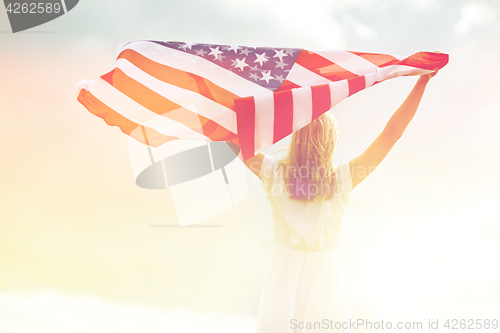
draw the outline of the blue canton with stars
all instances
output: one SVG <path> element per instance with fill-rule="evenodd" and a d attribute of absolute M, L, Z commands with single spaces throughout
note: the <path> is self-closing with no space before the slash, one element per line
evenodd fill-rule
<path fill-rule="evenodd" d="M 195 55 L 199 56 L 240 76 L 261 86 L 274 91 L 279 89 L 296 60 L 302 49 L 290 48 L 286 49 L 262 47 L 250 47 L 223 45 L 189 43 L 179 42 L 168 42 L 154 41 L 154 42 L 167 47 Z"/>

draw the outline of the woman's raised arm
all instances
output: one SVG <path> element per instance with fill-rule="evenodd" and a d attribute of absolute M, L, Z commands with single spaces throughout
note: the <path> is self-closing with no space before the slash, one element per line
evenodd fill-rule
<path fill-rule="evenodd" d="M 378 166 L 402 135 L 411 120 L 415 114 L 420 102 L 428 82 L 436 73 L 434 73 L 421 76 L 408 96 L 402 104 L 392 116 L 381 133 L 367 149 L 360 155 L 349 162 L 353 183 L 353 189 L 363 180 Z"/>

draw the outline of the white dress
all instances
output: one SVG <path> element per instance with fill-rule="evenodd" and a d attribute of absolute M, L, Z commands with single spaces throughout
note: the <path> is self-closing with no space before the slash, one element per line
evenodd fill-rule
<path fill-rule="evenodd" d="M 348 163 L 335 167 L 335 185 L 333 198 L 327 201 L 317 196 L 313 201 L 299 201 L 290 199 L 284 188 L 284 183 L 276 159 L 266 155 L 261 165 L 261 177 L 266 194 L 271 203 L 275 243 L 269 270 L 263 288 L 258 315 L 257 333 L 314 332 L 351 332 L 347 325 L 351 319 L 349 284 L 340 251 L 341 239 L 347 205 L 351 202 L 352 180 Z"/>

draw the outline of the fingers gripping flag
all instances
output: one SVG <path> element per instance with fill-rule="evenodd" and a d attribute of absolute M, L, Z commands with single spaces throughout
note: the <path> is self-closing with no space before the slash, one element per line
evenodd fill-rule
<path fill-rule="evenodd" d="M 95 81 L 84 80 L 79 82 L 79 101 L 92 113 L 102 118 L 109 126 L 118 126 L 122 131 L 140 142 L 155 148 L 170 140 L 232 141 L 240 147 L 240 159 L 246 160 L 290 134 L 306 125 L 344 99 L 360 91 L 390 78 L 431 73 L 447 64 L 449 55 L 440 53 L 422 52 L 406 57 L 383 54 L 342 51 L 316 51 L 293 48 L 247 47 L 237 46 L 156 41 L 141 41 L 125 44 L 119 48 L 115 68 Z"/>

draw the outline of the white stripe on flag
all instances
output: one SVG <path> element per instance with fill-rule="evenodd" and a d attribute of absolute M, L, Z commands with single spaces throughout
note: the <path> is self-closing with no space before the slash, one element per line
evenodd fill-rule
<path fill-rule="evenodd" d="M 340 80 L 342 81 L 333 82 L 329 84 L 330 89 L 331 103 L 331 107 L 335 106 L 337 104 L 341 101 L 349 96 L 349 88 L 348 81 L 346 80 Z"/>
<path fill-rule="evenodd" d="M 365 89 L 373 85 L 377 80 L 378 76 L 378 72 L 374 72 L 364 75 L 365 77 Z"/>
<path fill-rule="evenodd" d="M 371 72 L 375 72 L 379 67 L 375 65 L 369 61 L 361 57 L 349 52 L 345 51 L 315 51 L 314 52 L 330 61 L 354 74 L 359 75 L 363 75 Z"/>
<path fill-rule="evenodd" d="M 303 87 L 301 88 L 292 89 L 293 103 L 293 130 L 294 132 L 308 124 L 312 121 L 312 92 L 310 87 Z"/>
<path fill-rule="evenodd" d="M 422 69 L 410 66 L 402 65 L 392 65 L 385 67 L 378 69 L 378 80 L 380 81 L 400 76 L 409 75 L 420 75 L 432 73 L 434 71 L 430 70 Z"/>
<path fill-rule="evenodd" d="M 109 107 L 114 110 L 120 110 L 120 114 L 126 118 L 138 124 L 147 126 L 163 134 L 170 136 L 175 136 L 181 139 L 194 140 L 200 140 L 211 141 L 207 137 L 174 120 L 158 115 L 139 104 L 110 85 L 106 81 L 99 79 L 91 86 L 89 91 L 98 99 Z"/>
<path fill-rule="evenodd" d="M 274 127 L 274 98 L 272 93 L 271 93 L 254 96 L 255 106 L 255 121 L 254 152 L 259 152 L 268 147 L 273 145 Z"/>
<path fill-rule="evenodd" d="M 325 78 L 315 73 L 296 63 L 292 67 L 286 79 L 287 80 L 302 87 L 303 86 L 312 86 L 317 85 L 328 84 L 332 82 L 332 81 Z"/>
<path fill-rule="evenodd" d="M 131 49 L 139 53 L 153 61 L 171 67 L 203 77 L 209 80 L 220 87 L 240 97 L 246 97 L 265 93 L 270 90 L 243 78 L 201 57 L 180 51 L 151 42 L 135 42 L 126 45 L 121 51 L 127 49 Z"/>
<path fill-rule="evenodd" d="M 118 59 L 116 62 L 116 67 L 122 70 L 126 75 L 171 101 L 189 110 L 212 120 L 232 132 L 237 133 L 236 113 L 232 110 L 218 103 L 195 92 L 178 87 L 162 81 L 144 72 L 125 59 Z"/>

